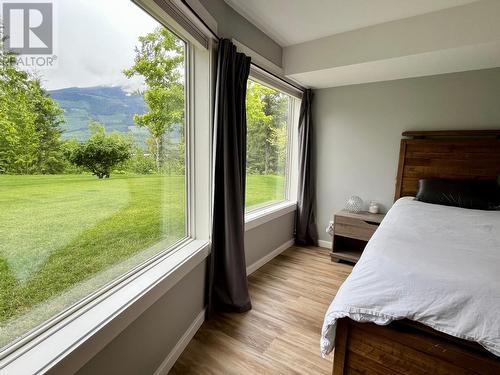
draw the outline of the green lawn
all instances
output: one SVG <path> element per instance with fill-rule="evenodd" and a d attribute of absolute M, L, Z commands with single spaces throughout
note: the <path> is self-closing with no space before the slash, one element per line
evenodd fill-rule
<path fill-rule="evenodd" d="M 137 177 L 114 176 L 107 180 L 99 180 L 91 175 L 64 176 L 0 176 L 0 276 L 0 322 L 21 314 L 33 306 L 54 296 L 71 286 L 163 239 L 171 243 L 184 235 L 184 185 L 182 177 L 141 176 Z"/>
<path fill-rule="evenodd" d="M 283 176 L 271 175 L 247 175 L 246 192 L 246 207 L 247 211 L 268 203 L 284 200 L 285 180 Z"/>
<path fill-rule="evenodd" d="M 114 265 L 121 262 L 161 241 L 166 247 L 184 236 L 185 201 L 183 177 L 112 175 L 110 179 L 101 180 L 89 175 L 8 176 L 2 174 L 0 181 L 0 330 L 5 324 L 31 310 L 36 306 L 70 290 L 72 286 L 82 283 Z M 265 202 L 283 199 L 284 183 L 283 176 L 249 176 L 247 182 L 247 207 L 255 207 Z"/>

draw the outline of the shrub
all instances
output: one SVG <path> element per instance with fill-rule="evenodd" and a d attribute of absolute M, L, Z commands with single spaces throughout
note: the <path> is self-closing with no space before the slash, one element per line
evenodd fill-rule
<path fill-rule="evenodd" d="M 143 175 L 155 173 L 156 171 L 156 165 L 154 157 L 150 154 L 146 154 L 144 150 L 139 147 L 135 147 L 133 152 L 131 158 L 124 163 L 123 164 L 122 168 L 130 172 Z"/>
<path fill-rule="evenodd" d="M 132 143 L 131 140 L 116 132 L 110 134 L 106 134 L 104 126 L 96 122 L 92 122 L 89 126 L 91 130 L 91 135 L 89 139 L 80 143 L 70 151 L 70 161 L 77 166 L 83 167 L 88 170 L 94 175 L 101 179 L 105 177 L 109 178 L 112 169 L 117 165 L 131 158 Z"/>

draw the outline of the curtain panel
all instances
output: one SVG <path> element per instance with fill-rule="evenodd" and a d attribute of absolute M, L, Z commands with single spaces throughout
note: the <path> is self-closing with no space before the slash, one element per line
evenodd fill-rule
<path fill-rule="evenodd" d="M 250 66 L 250 58 L 236 51 L 236 47 L 230 40 L 222 39 L 218 47 L 216 93 L 215 98 L 214 141 L 214 191 L 213 212 L 212 251 L 209 270 L 208 311 L 244 312 L 251 309 L 251 304 L 247 281 L 244 242 L 245 187 L 246 179 L 246 135 L 247 131 L 246 114 L 246 92 Z"/>
<path fill-rule="evenodd" d="M 309 245 L 318 246 L 318 235 L 315 218 L 315 183 L 312 171 L 312 140 L 313 136 L 312 111 L 312 104 L 313 94 L 311 89 L 307 89 L 303 94 L 300 110 L 298 130 L 299 135 L 298 139 L 299 145 L 299 170 L 298 193 L 298 200 L 296 216 L 296 243 L 299 245 Z"/>

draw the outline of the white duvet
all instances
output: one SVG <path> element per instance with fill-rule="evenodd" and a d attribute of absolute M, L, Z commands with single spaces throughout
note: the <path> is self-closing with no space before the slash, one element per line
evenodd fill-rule
<path fill-rule="evenodd" d="M 407 318 L 456 337 L 477 342 L 495 355 L 500 356 L 500 212 L 464 209 L 423 203 L 410 198 L 402 198 L 395 203 L 366 247 L 362 256 L 350 275 L 341 287 L 327 311 L 322 329 L 321 348 L 322 354 L 326 355 L 332 351 L 334 344 L 336 320 L 346 316 L 360 322 L 371 322 L 385 326 L 394 320 Z"/>

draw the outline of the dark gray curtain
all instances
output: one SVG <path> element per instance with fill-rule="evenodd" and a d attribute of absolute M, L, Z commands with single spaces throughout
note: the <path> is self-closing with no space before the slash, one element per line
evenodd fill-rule
<path fill-rule="evenodd" d="M 247 280 L 244 244 L 244 226 L 246 163 L 246 90 L 250 67 L 250 58 L 241 53 L 236 53 L 236 48 L 231 41 L 224 39 L 219 42 L 217 65 L 217 76 L 215 102 L 214 157 L 214 187 L 212 245 L 209 274 L 208 297 L 209 312 L 218 311 L 243 312 L 251 309 Z"/>
<path fill-rule="evenodd" d="M 301 104 L 299 120 L 299 171 L 298 194 L 298 207 L 296 215 L 296 243 L 300 245 L 312 245 L 317 246 L 318 242 L 318 234 L 315 219 L 315 183 L 312 168 L 312 119 L 311 106 L 313 95 L 312 90 L 308 89 L 304 92 Z"/>

